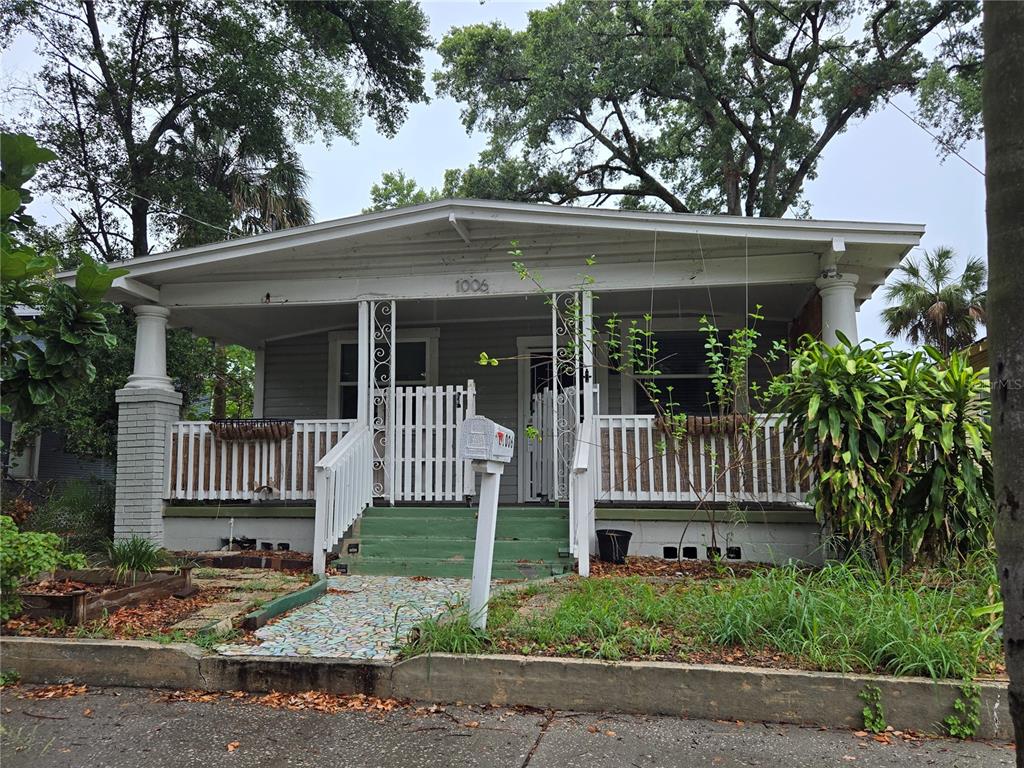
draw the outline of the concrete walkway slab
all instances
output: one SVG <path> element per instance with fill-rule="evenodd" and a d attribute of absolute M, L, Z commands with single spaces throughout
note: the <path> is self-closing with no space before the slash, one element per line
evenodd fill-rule
<path fill-rule="evenodd" d="M 415 624 L 439 613 L 468 597 L 470 583 L 468 579 L 349 575 L 330 578 L 327 594 L 256 631 L 258 645 L 228 644 L 217 647 L 218 653 L 230 656 L 299 656 L 368 659 L 394 659 L 399 647 Z"/>

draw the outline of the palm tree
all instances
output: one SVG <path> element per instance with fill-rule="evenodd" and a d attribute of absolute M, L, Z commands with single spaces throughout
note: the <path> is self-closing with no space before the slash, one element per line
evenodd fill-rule
<path fill-rule="evenodd" d="M 307 196 L 308 176 L 296 152 L 288 149 L 273 157 L 268 157 L 249 148 L 246 141 L 232 138 L 222 131 L 205 132 L 200 124 L 193 123 L 178 142 L 181 155 L 186 158 L 196 181 L 200 187 L 218 192 L 227 209 L 197 217 L 181 217 L 177 222 L 176 247 L 190 246 L 225 238 L 225 232 L 203 224 L 211 219 L 224 221 L 225 227 L 234 234 L 248 235 L 308 224 L 313 222 L 312 206 Z"/>
<path fill-rule="evenodd" d="M 268 163 L 259 158 L 237 157 L 228 177 L 231 190 L 230 195 L 236 225 L 244 234 L 253 234 L 308 224 L 313 222 L 312 207 L 306 195 L 309 178 L 296 152 L 288 150 L 273 162 Z"/>
<path fill-rule="evenodd" d="M 182 132 L 176 147 L 184 157 L 198 186 L 216 192 L 221 204 L 216 211 L 199 216 L 180 216 L 176 222 L 176 247 L 187 247 L 225 238 L 226 233 L 249 235 L 313 223 L 312 206 L 307 197 L 308 176 L 297 154 L 289 148 L 272 157 L 253 151 L 244 139 L 234 139 L 223 131 L 207 131 L 201 121 L 191 121 Z M 229 387 L 236 384 L 229 373 L 229 361 L 234 352 L 215 342 L 211 416 L 224 419 L 227 412 L 227 396 Z M 224 228 L 208 226 L 209 218 L 224 222 Z"/>
<path fill-rule="evenodd" d="M 985 323 L 985 299 L 986 265 L 980 258 L 969 258 L 960 278 L 954 279 L 955 253 L 951 248 L 941 246 L 924 255 L 923 261 L 911 259 L 897 269 L 897 280 L 886 287 L 884 296 L 891 305 L 882 312 L 888 335 L 895 337 L 903 336 L 916 345 L 927 344 L 936 347 L 946 359 L 953 351 L 967 346 L 975 340 L 978 322 Z"/>

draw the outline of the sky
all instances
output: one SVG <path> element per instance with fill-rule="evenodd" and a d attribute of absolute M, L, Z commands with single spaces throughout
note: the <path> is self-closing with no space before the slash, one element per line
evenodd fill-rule
<path fill-rule="evenodd" d="M 984 177 L 954 156 L 942 161 L 930 136 L 895 109 L 890 106 L 855 124 L 829 144 L 820 163 L 817 178 L 804 187 L 813 218 L 918 223 L 927 226 L 921 247 L 930 250 L 941 245 L 953 247 L 963 261 L 969 256 L 985 257 Z M 393 139 L 378 135 L 371 120 L 363 124 L 357 144 L 338 140 L 329 147 L 320 142 L 301 146 L 299 151 L 311 176 L 310 195 L 318 221 L 354 214 L 369 204 L 369 189 L 385 172 L 401 169 L 425 187 L 440 186 L 445 169 L 465 166 L 475 161 L 486 140 L 483 135 L 467 135 L 460 121 L 460 105 L 449 99 L 433 99 L 430 103 L 411 106 L 408 120 Z M 438 42 L 452 26 L 499 20 L 514 28 L 524 27 L 529 9 L 541 7 L 546 3 L 465 1 L 461 2 L 423 2 L 433 39 Z M 0 66 L 4 79 L 30 74 L 35 61 L 31 40 L 19 37 L 3 54 Z M 885 336 L 879 313 L 886 306 L 879 290 L 859 311 L 860 337 L 882 340 Z M 973 142 L 961 153 L 979 168 L 985 168 L 982 142 Z M 430 50 L 425 59 L 428 73 L 439 68 L 439 56 Z M 913 113 L 912 99 L 904 98 L 896 101 L 907 113 Z M 50 213 L 36 211 L 42 220 L 60 221 L 53 209 Z"/>

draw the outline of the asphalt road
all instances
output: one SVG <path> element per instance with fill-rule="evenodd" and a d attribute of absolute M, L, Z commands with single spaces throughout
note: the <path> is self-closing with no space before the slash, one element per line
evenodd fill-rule
<path fill-rule="evenodd" d="M 843 731 L 770 724 L 693 721 L 667 717 L 642 717 L 450 707 L 439 713 L 422 713 L 406 707 L 386 714 L 297 712 L 222 700 L 215 702 L 167 702 L 159 691 L 109 688 L 63 699 L 35 700 L 17 698 L 18 689 L 8 689 L 0 698 L 2 737 L 0 756 L 3 768 L 185 768 L 191 766 L 357 768 L 484 766 L 547 768 L 617 768 L 769 766 L 792 768 L 831 766 L 921 766 L 993 768 L 1012 765 L 1014 753 L 1006 743 L 977 743 L 946 740 L 896 741 L 887 745 Z"/>

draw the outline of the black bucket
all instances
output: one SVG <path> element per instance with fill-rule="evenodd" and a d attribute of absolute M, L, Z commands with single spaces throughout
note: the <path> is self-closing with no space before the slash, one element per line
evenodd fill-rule
<path fill-rule="evenodd" d="M 622 530 L 608 529 L 599 529 L 596 533 L 598 543 L 599 557 L 601 561 L 617 564 L 624 564 L 626 557 L 632 532 Z"/>

